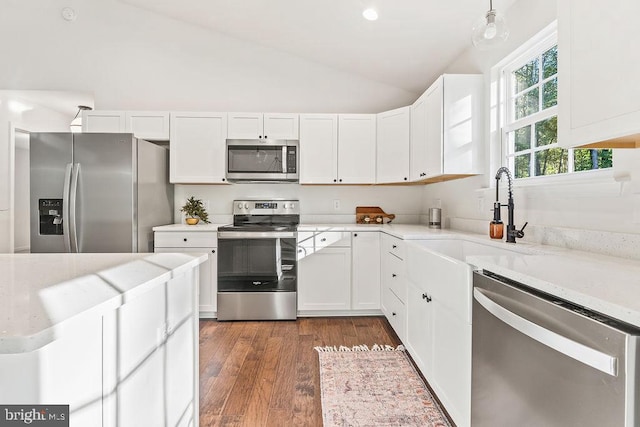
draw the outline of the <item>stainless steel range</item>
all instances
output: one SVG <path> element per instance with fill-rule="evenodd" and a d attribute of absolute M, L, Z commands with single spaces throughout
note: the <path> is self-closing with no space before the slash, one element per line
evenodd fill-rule
<path fill-rule="evenodd" d="M 218 228 L 218 320 L 268 320 L 297 319 L 297 226 L 299 222 L 299 200 L 235 200 L 233 204 L 233 224 Z"/>

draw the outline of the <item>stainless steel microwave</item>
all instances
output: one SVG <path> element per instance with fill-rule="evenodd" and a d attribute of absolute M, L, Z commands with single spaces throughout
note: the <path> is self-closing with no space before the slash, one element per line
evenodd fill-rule
<path fill-rule="evenodd" d="M 226 143 L 226 179 L 231 182 L 299 182 L 299 140 L 274 140 L 264 139 L 250 140 L 228 139 Z"/>

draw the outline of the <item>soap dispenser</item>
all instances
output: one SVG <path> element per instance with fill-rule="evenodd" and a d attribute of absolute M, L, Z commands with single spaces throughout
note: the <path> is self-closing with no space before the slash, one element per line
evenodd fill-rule
<path fill-rule="evenodd" d="M 494 204 L 494 215 L 493 219 L 490 224 L 490 230 L 489 234 L 492 239 L 502 239 L 504 231 L 504 225 L 501 219 L 501 205 L 499 201 L 495 201 Z"/>

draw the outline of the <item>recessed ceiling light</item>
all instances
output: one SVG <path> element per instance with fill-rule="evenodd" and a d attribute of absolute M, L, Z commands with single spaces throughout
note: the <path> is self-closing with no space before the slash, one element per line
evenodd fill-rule
<path fill-rule="evenodd" d="M 368 20 L 370 21 L 374 21 L 378 19 L 378 14 L 376 10 L 371 8 L 370 8 L 363 11 L 363 17 Z"/>

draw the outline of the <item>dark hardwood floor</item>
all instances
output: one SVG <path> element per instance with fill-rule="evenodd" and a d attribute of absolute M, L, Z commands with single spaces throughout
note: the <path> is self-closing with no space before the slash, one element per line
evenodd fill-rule
<path fill-rule="evenodd" d="M 383 317 L 350 317 L 346 318 L 302 318 L 295 321 L 223 322 L 200 320 L 200 426 L 322 426 L 318 358 L 313 346 L 366 345 L 380 344 L 399 345 L 399 341 Z"/>

